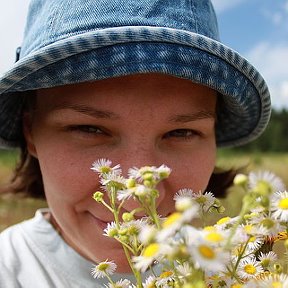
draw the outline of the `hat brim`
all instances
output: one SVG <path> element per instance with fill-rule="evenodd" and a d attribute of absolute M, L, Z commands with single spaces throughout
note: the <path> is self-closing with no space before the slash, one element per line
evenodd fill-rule
<path fill-rule="evenodd" d="M 132 26 L 128 27 L 109 28 L 92 32 L 71 36 L 36 50 L 18 61 L 11 70 L 6 73 L 0 81 L 0 142 L 4 146 L 18 146 L 21 138 L 21 99 L 19 92 L 63 85 L 104 79 L 139 73 L 162 73 L 188 79 L 194 82 L 213 88 L 221 94 L 223 102 L 217 117 L 216 138 L 218 146 L 235 146 L 247 143 L 258 137 L 264 130 L 269 120 L 271 107 L 269 91 L 264 80 L 256 69 L 245 59 L 236 52 L 217 41 L 198 34 L 169 28 Z"/>

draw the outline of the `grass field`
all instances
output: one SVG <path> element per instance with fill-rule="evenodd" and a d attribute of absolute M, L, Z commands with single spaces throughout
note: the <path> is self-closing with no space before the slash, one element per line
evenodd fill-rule
<path fill-rule="evenodd" d="M 273 172 L 282 178 L 287 187 L 288 185 L 288 173 L 286 172 L 288 165 L 288 153 L 272 154 L 267 153 L 265 154 L 256 153 L 252 154 L 246 154 L 236 153 L 232 150 L 220 150 L 218 156 L 217 165 L 226 168 L 232 168 L 245 167 L 246 171 L 257 170 L 268 170 Z M 45 201 L 31 199 L 15 198 L 15 196 L 9 195 L 0 195 L 0 231 L 13 224 L 32 217 L 37 209 L 40 207 L 46 207 Z M 4 185 L 12 175 L 12 169 L 17 161 L 17 153 L 10 151 L 0 151 L 0 185 Z M 222 201 L 224 205 L 227 209 L 225 214 L 232 216 L 237 214 L 237 213 L 241 207 L 241 198 L 243 195 L 234 189 L 228 196 L 226 200 Z"/>

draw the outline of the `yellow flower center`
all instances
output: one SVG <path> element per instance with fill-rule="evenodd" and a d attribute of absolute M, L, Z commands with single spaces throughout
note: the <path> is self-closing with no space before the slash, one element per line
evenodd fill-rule
<path fill-rule="evenodd" d="M 278 205 L 279 207 L 280 208 L 284 210 L 287 210 L 288 208 L 288 198 L 285 198 L 280 200 Z"/>
<path fill-rule="evenodd" d="M 173 272 L 171 271 L 166 271 L 162 273 L 161 272 L 160 278 L 164 279 L 169 277 L 173 275 Z"/>
<path fill-rule="evenodd" d="M 261 263 L 262 267 L 268 267 L 270 263 L 270 259 L 268 258 L 266 258 L 262 260 Z"/>
<path fill-rule="evenodd" d="M 224 217 L 220 219 L 217 221 L 218 226 L 219 225 L 224 224 L 228 222 L 231 218 L 229 217 Z"/>
<path fill-rule="evenodd" d="M 261 221 L 261 224 L 265 227 L 269 229 L 273 227 L 275 223 L 274 222 L 273 220 L 269 219 L 265 219 Z"/>
<path fill-rule="evenodd" d="M 276 281 L 272 283 L 272 287 L 275 288 L 282 288 L 283 287 L 282 283 L 278 282 L 280 281 Z"/>
<path fill-rule="evenodd" d="M 99 170 L 101 173 L 105 173 L 106 174 L 112 171 L 111 167 L 107 166 L 103 166 L 99 168 Z"/>
<path fill-rule="evenodd" d="M 108 269 L 109 265 L 108 263 L 100 263 L 97 268 L 100 270 L 98 271 L 106 271 Z"/>
<path fill-rule="evenodd" d="M 175 212 L 173 213 L 169 216 L 167 217 L 163 223 L 163 228 L 166 228 L 173 224 L 178 220 L 180 219 L 182 214 L 178 212 Z"/>
<path fill-rule="evenodd" d="M 213 226 L 206 226 L 202 229 L 205 231 L 209 232 L 213 232 L 217 229 Z"/>
<path fill-rule="evenodd" d="M 206 240 L 210 241 L 211 242 L 221 242 L 223 240 L 223 236 L 219 233 L 215 232 L 212 232 L 210 233 L 205 236 Z"/>
<path fill-rule="evenodd" d="M 254 265 L 250 264 L 246 264 L 248 265 L 245 265 L 244 270 L 247 274 L 254 275 L 256 272 L 257 271 Z"/>
<path fill-rule="evenodd" d="M 196 200 L 199 204 L 203 204 L 207 201 L 206 197 L 202 195 L 203 196 L 198 197 Z"/>
<path fill-rule="evenodd" d="M 247 234 L 251 233 L 253 226 L 251 225 L 245 225 L 244 229 L 246 233 L 249 233 Z"/>
<path fill-rule="evenodd" d="M 260 193 L 261 195 L 265 195 L 270 194 L 273 189 L 272 188 L 269 182 L 268 182 L 264 180 L 259 180 L 255 188 L 256 192 Z"/>
<path fill-rule="evenodd" d="M 244 286 L 240 284 L 232 284 L 231 288 L 240 288 Z"/>
<path fill-rule="evenodd" d="M 157 243 L 153 243 L 149 245 L 145 248 L 145 249 L 143 253 L 143 256 L 148 258 L 151 257 L 155 256 L 159 251 L 160 245 Z"/>
<path fill-rule="evenodd" d="M 205 258 L 209 259 L 213 259 L 215 258 L 215 254 L 214 252 L 209 246 L 205 245 L 200 245 L 198 249 L 199 249 L 200 254 Z"/>
<path fill-rule="evenodd" d="M 256 238 L 255 236 L 251 236 L 249 239 L 250 244 L 251 242 L 255 242 Z"/>

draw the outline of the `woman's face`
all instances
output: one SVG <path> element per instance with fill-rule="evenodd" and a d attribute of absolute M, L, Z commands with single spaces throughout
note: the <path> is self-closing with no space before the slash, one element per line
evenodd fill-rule
<path fill-rule="evenodd" d="M 121 164 L 124 177 L 130 167 L 149 165 L 159 166 L 164 163 L 173 170 L 170 177 L 159 185 L 160 196 L 157 202 L 159 214 L 164 217 L 174 210 L 173 196 L 180 188 L 190 188 L 197 192 L 206 188 L 215 164 L 215 119 L 216 93 L 209 88 L 195 84 L 187 80 L 156 74 L 144 74 L 117 78 L 89 83 L 72 85 L 42 90 L 37 92 L 36 108 L 31 117 L 25 117 L 24 126 L 29 152 L 39 159 L 48 204 L 66 242 L 85 257 L 95 262 L 108 259 L 117 261 L 120 273 L 127 270 L 127 264 L 121 247 L 112 239 L 102 235 L 107 223 L 113 221 L 112 214 L 102 205 L 92 199 L 93 192 L 100 189 L 97 175 L 90 169 L 94 161 L 100 158 L 110 159 L 114 165 Z M 132 210 L 138 205 L 130 199 L 123 207 L 123 212 Z"/>

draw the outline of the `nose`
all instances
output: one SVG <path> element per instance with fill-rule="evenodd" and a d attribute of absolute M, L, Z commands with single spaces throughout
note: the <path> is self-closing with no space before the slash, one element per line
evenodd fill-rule
<path fill-rule="evenodd" d="M 162 153 L 157 147 L 150 145 L 150 146 L 146 144 L 145 147 L 142 142 L 142 145 L 134 145 L 128 149 L 124 150 L 128 152 L 123 152 L 119 155 L 122 155 L 121 159 L 118 160 L 121 166 L 123 176 L 127 178 L 129 169 L 134 167 L 139 168 L 146 166 L 153 166 L 158 167 L 163 164 L 167 164 L 162 162 L 163 158 Z M 156 187 L 159 193 L 156 199 L 156 208 L 168 197 L 169 192 L 165 187 L 165 182 L 169 182 L 169 179 L 165 179 L 160 182 Z M 130 199 L 126 200 L 123 206 L 124 210 L 131 211 L 139 207 L 139 202 L 131 197 Z M 145 215 L 145 211 L 137 211 L 134 216 L 141 217 Z"/>

